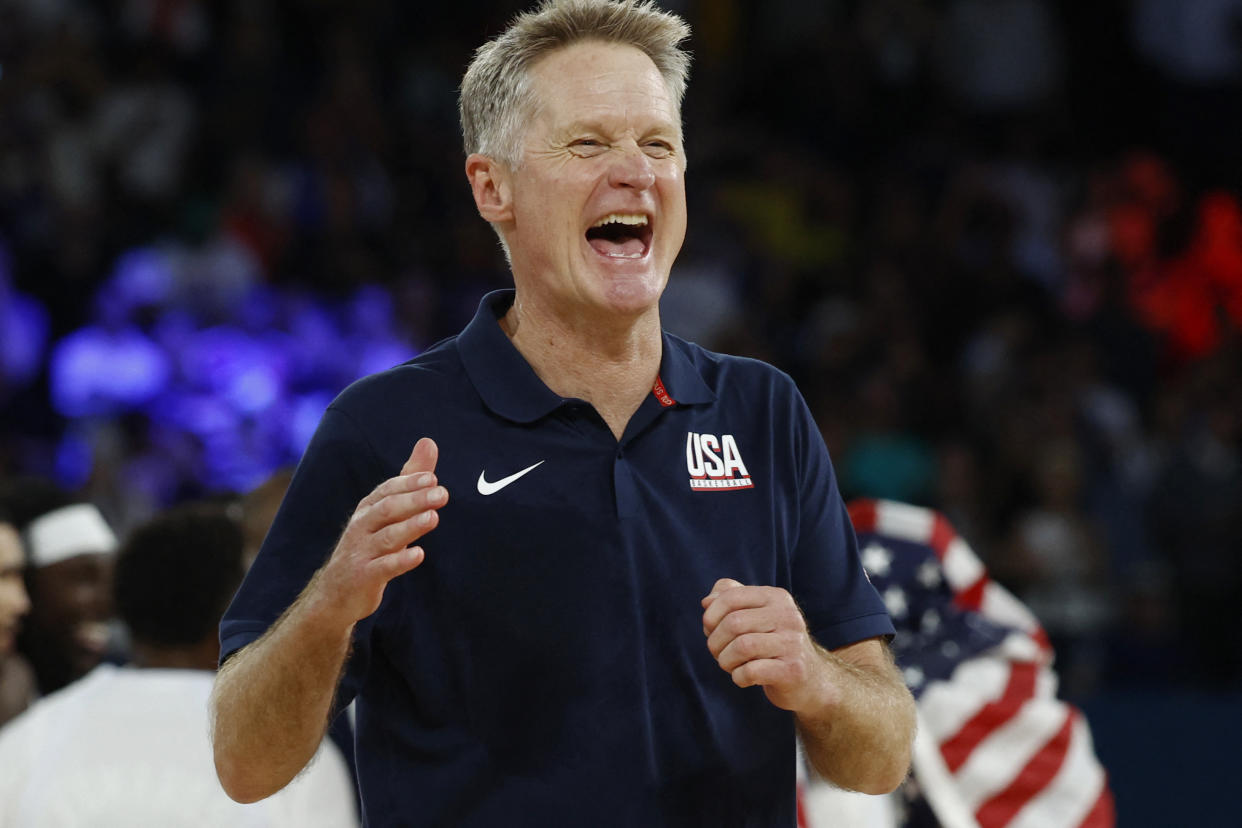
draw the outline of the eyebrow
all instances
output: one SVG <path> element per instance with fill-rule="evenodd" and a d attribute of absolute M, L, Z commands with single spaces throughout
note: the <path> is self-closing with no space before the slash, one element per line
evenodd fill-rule
<path fill-rule="evenodd" d="M 572 122 L 559 131 L 563 136 L 576 135 L 584 133 L 606 134 L 610 131 L 599 121 L 590 121 L 578 120 Z M 680 140 L 682 132 L 678 124 L 668 121 L 661 121 L 640 134 L 640 138 L 652 135 L 667 135 L 675 137 Z"/>

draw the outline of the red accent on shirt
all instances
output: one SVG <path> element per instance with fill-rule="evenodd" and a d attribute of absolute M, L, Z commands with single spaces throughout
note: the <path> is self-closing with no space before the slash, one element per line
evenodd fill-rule
<path fill-rule="evenodd" d="M 669 395 L 658 374 L 652 389 L 654 395 L 663 407 L 667 408 L 676 405 L 676 401 Z"/>

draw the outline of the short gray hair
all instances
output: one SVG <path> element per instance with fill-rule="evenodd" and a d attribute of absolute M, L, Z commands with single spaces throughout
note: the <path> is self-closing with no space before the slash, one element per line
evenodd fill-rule
<path fill-rule="evenodd" d="M 690 34 L 689 26 L 678 16 L 657 9 L 651 0 L 544 0 L 536 11 L 519 14 L 501 35 L 480 47 L 466 72 L 460 90 L 459 104 L 465 152 L 486 154 L 515 168 L 520 162 L 520 138 L 525 122 L 536 103 L 529 70 L 539 58 L 580 41 L 594 40 L 633 46 L 644 52 L 658 68 L 679 112 L 688 81 L 690 54 L 679 46 Z"/>

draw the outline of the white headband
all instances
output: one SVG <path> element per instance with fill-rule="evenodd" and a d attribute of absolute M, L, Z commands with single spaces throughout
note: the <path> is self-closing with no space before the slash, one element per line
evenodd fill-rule
<path fill-rule="evenodd" d="M 30 566 L 43 567 L 83 554 L 110 554 L 118 547 L 116 537 L 96 507 L 90 503 L 66 506 L 48 513 L 31 522 L 26 530 Z"/>

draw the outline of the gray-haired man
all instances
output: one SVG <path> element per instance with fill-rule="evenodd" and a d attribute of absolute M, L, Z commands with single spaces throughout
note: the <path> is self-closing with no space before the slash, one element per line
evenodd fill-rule
<path fill-rule="evenodd" d="M 662 332 L 657 304 L 687 229 L 680 103 L 686 80 L 685 24 L 645 3 L 566 0 L 546 3 L 479 50 L 461 88 L 467 174 L 479 212 L 498 231 L 511 265 L 516 290 L 491 294 L 463 333 L 405 365 L 355 384 L 328 409 L 266 543 L 220 629 L 225 662 L 215 692 L 217 769 L 229 794 L 250 801 L 277 790 L 302 769 L 335 709 L 358 700 L 358 767 L 369 825 L 793 825 L 795 728 L 816 768 L 839 785 L 870 792 L 891 791 L 906 774 L 913 726 L 913 705 L 882 643 L 893 627 L 863 572 L 822 440 L 790 379 L 767 365 L 713 354 Z"/>

